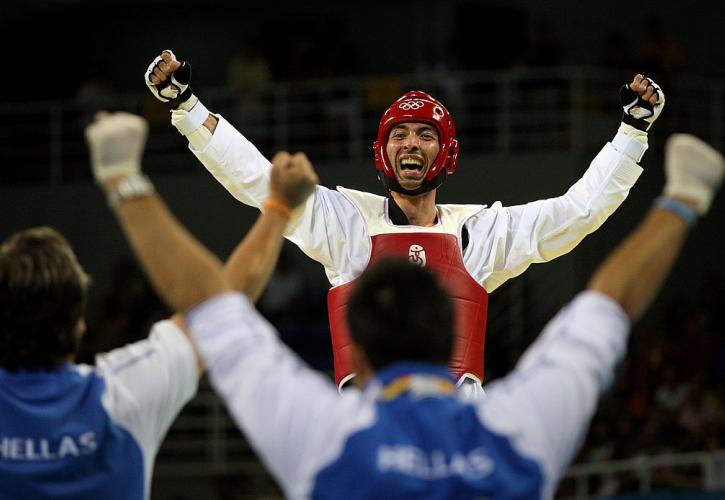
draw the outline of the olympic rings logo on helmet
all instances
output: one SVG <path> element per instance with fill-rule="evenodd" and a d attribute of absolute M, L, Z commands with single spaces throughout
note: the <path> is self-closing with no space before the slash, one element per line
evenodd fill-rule
<path fill-rule="evenodd" d="M 387 156 L 386 148 L 391 128 L 396 124 L 408 122 L 418 122 L 429 123 L 437 128 L 440 147 L 438 154 L 431 164 L 422 185 L 415 192 L 419 194 L 438 187 L 445 179 L 447 174 L 455 173 L 459 148 L 453 118 L 443 104 L 425 92 L 417 91 L 411 91 L 398 98 L 383 114 L 379 124 L 377 138 L 373 145 L 374 158 L 379 179 L 388 189 L 405 192 L 397 182 L 395 171 Z"/>
<path fill-rule="evenodd" d="M 399 108 L 407 111 L 412 110 L 416 110 L 421 108 L 425 105 L 424 101 L 417 99 L 410 99 L 403 102 L 399 104 Z"/>

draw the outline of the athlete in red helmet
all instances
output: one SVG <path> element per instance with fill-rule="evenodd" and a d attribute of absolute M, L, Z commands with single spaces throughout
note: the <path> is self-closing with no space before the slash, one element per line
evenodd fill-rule
<path fill-rule="evenodd" d="M 444 181 L 447 175 L 455 172 L 458 153 L 458 145 L 455 126 L 452 117 L 443 104 L 424 92 L 412 91 L 400 97 L 383 115 L 380 122 L 377 139 L 373 145 L 375 162 L 380 180 L 388 190 L 410 196 L 420 195 L 439 187 Z M 413 132 L 425 142 L 430 142 L 430 152 L 434 152 L 427 172 L 417 154 L 412 154 L 406 149 L 409 132 Z M 405 155 L 399 165 L 395 161 L 399 155 Z M 426 136 L 421 135 L 424 131 L 430 134 Z M 436 140 L 425 141 L 429 137 Z"/>
<path fill-rule="evenodd" d="M 642 171 L 638 163 L 647 148 L 647 131 L 664 106 L 664 94 L 653 81 L 637 74 L 620 92 L 624 109 L 623 122 L 613 140 L 605 145 L 582 177 L 563 196 L 505 208 L 499 201 L 489 207 L 481 205 L 436 205 L 436 190 L 456 167 L 458 147 L 454 122 L 446 107 L 430 95 L 416 91 L 403 95 L 383 114 L 374 146 L 375 160 L 380 180 L 390 192 L 389 198 L 339 187 L 335 191 L 321 186 L 292 217 L 285 236 L 323 266 L 332 287 L 328 297 L 336 381 L 340 387 L 354 377 L 349 360 L 347 327 L 344 318 L 348 294 L 356 278 L 381 255 L 404 254 L 412 261 L 434 270 L 450 288 L 456 308 L 456 344 L 450 367 L 459 380 L 477 394 L 483 377 L 483 354 L 488 293 L 528 268 L 533 263 L 549 261 L 570 251 L 588 234 L 597 229 L 625 198 Z M 190 90 L 191 67 L 177 60 L 171 51 L 164 51 L 149 65 L 144 78 L 151 92 L 172 109 L 171 123 L 189 140 L 192 150 L 214 177 L 240 202 L 261 208 L 268 192 L 270 162 L 220 115 L 211 114 Z"/>

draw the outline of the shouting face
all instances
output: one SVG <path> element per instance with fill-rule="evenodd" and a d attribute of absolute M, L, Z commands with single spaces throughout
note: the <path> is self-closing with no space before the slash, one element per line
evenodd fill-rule
<path fill-rule="evenodd" d="M 424 123 L 401 123 L 391 128 L 386 148 L 386 152 L 389 161 L 394 170 L 396 178 L 401 187 L 407 190 L 413 190 L 417 188 L 423 183 L 430 167 L 436 158 L 440 149 L 438 134 L 434 126 Z"/>

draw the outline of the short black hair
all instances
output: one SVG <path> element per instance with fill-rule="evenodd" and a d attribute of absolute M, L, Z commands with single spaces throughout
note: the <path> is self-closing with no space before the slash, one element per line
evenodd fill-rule
<path fill-rule="evenodd" d="M 0 246 L 0 367 L 9 371 L 25 370 L 49 370 L 56 367 L 77 351 L 79 339 L 78 324 L 84 314 L 89 278 L 79 263 L 69 243 L 61 234 L 49 227 L 39 227 L 25 230 L 11 235 Z"/>
<path fill-rule="evenodd" d="M 347 319 L 352 340 L 364 351 L 372 368 L 377 371 L 388 365 L 402 361 L 425 362 L 443 364 L 448 362 L 453 350 L 453 306 L 449 293 L 431 271 L 411 263 L 406 259 L 384 258 L 369 267 L 353 286 L 347 312 Z"/>

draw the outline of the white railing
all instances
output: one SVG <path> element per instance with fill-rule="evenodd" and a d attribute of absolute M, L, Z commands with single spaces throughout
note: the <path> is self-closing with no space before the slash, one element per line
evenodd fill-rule
<path fill-rule="evenodd" d="M 593 479 L 599 480 L 600 486 L 606 484 L 613 488 L 620 482 L 626 481 L 635 485 L 635 493 L 644 495 L 663 488 L 677 488 L 678 484 L 658 484 L 654 479 L 661 470 L 669 469 L 670 476 L 674 471 L 679 477 L 679 488 L 686 487 L 693 490 L 708 491 L 723 491 L 725 496 L 725 449 L 716 452 L 676 453 L 650 456 L 645 455 L 623 460 L 579 464 L 572 466 L 564 480 L 574 482 L 573 495 L 557 497 L 584 500 L 601 497 L 603 491 L 596 492 L 592 486 Z"/>
<path fill-rule="evenodd" d="M 260 88 L 255 96 L 237 96 L 230 88 L 197 89 L 209 108 L 222 114 L 253 140 L 265 154 L 284 148 L 304 151 L 317 160 L 356 160 L 368 158 L 380 114 L 390 102 L 404 91 L 414 88 L 424 89 L 440 98 L 454 114 L 461 139 L 467 152 L 509 154 L 516 152 L 577 151 L 601 142 L 600 127 L 610 132 L 618 108 L 617 89 L 630 72 L 601 70 L 594 68 L 563 67 L 549 70 L 514 70 L 493 72 L 420 74 L 358 79 L 331 79 L 293 83 L 274 83 Z M 94 112 L 93 103 L 80 104 L 69 100 L 0 105 L 0 141 L 3 160 L 2 181 L 57 183 L 87 175 L 87 156 L 82 133 L 83 124 Z M 720 148 L 725 141 L 723 122 L 725 91 L 720 79 L 687 78 L 668 84 L 669 103 L 659 131 L 684 130 L 696 133 Z M 151 120 L 152 130 L 146 161 L 151 169 L 192 168 L 193 160 L 183 147 L 183 141 L 169 125 L 167 113 L 149 94 L 103 97 L 104 107 L 110 100 L 119 108 L 142 113 Z"/>

